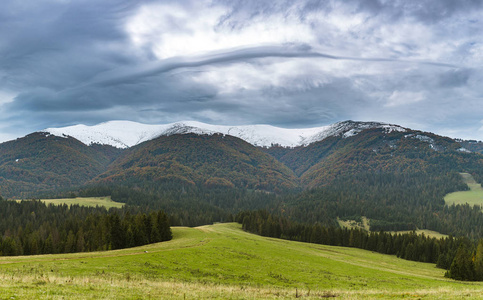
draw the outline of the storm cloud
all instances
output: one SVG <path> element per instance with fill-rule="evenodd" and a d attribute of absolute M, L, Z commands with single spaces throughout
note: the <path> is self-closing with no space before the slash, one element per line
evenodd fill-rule
<path fill-rule="evenodd" d="M 483 8 L 480 1 L 311 1 L 127 1 L 119 0 L 97 1 L 62 1 L 58 0 L 18 1 L 6 0 L 0 12 L 0 141 L 45 128 L 83 123 L 90 124 L 119 119 L 158 124 L 184 120 L 195 120 L 216 124 L 270 124 L 285 127 L 312 127 L 349 119 L 367 121 L 384 121 L 455 137 L 483 139 L 483 87 L 480 83 L 483 78 Z"/>

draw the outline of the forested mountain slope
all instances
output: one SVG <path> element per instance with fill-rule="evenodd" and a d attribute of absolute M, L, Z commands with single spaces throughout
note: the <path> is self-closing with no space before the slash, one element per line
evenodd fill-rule
<path fill-rule="evenodd" d="M 359 172 L 407 172 L 413 170 L 425 170 L 430 167 L 452 169 L 465 168 L 478 169 L 473 163 L 480 163 L 481 156 L 469 153 L 455 140 L 430 133 L 411 130 L 404 132 L 395 131 L 389 132 L 379 128 L 370 128 L 348 137 L 342 132 L 338 135 L 330 136 L 325 139 L 303 147 L 288 148 L 280 147 L 272 147 L 264 150 L 269 153 L 294 171 L 296 175 L 300 177 L 304 186 L 309 187 L 323 186 L 331 182 L 337 175 L 352 174 Z"/>
<path fill-rule="evenodd" d="M 464 152 L 460 144 L 451 139 L 428 133 L 414 131 L 403 133 L 399 132 L 383 133 L 376 129 L 370 129 L 350 138 L 345 139 L 334 137 L 311 145 L 300 151 L 305 153 L 295 153 L 291 155 L 307 157 L 319 157 L 321 149 L 327 154 L 320 159 L 307 159 L 306 162 L 315 162 L 304 166 L 305 172 L 299 175 L 304 186 L 310 188 L 328 185 L 337 177 L 347 175 L 353 175 L 361 173 L 378 173 L 405 174 L 417 172 L 424 172 L 431 174 L 467 171 L 479 173 L 483 171 L 483 160 L 481 155 Z"/>
<path fill-rule="evenodd" d="M 291 170 L 275 159 L 258 148 L 238 138 L 221 134 L 203 135 L 188 133 L 160 137 L 125 150 L 123 154 L 110 165 L 107 171 L 92 180 L 92 184 L 120 184 L 140 187 L 155 184 L 174 182 L 184 185 L 200 185 L 206 187 L 242 188 L 269 191 L 281 191 L 298 187 L 298 180 Z"/>
<path fill-rule="evenodd" d="M 110 163 L 120 150 L 109 146 L 96 145 L 89 147 L 73 138 L 62 138 L 43 133 L 33 133 L 22 138 L 0 144 L 0 193 L 4 196 L 15 196 L 19 197 L 33 195 L 41 191 L 56 189 L 64 189 L 74 186 L 79 186 L 105 170 Z"/>

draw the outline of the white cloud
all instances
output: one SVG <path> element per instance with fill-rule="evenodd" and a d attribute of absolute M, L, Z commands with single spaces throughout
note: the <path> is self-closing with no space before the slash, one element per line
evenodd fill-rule
<path fill-rule="evenodd" d="M 0 106 L 4 104 L 9 103 L 13 101 L 16 95 L 17 94 L 9 91 L 1 90 L 0 91 Z"/>
<path fill-rule="evenodd" d="M 166 5 L 152 4 L 143 6 L 127 23 L 125 27 L 133 44 L 140 48 L 148 47 L 155 54 L 158 59 L 163 59 L 176 56 L 194 55 L 206 52 L 235 48 L 254 45 L 291 43 L 300 42 L 308 43 L 315 40 L 308 24 L 301 23 L 296 16 L 276 14 L 268 17 L 262 16 L 253 18 L 250 22 L 239 28 L 233 28 L 226 24 L 220 24 L 220 20 L 228 13 L 229 8 L 221 6 L 205 6 L 197 2 L 189 11 L 180 5 Z"/>
<path fill-rule="evenodd" d="M 393 107 L 412 104 L 420 102 L 426 99 L 423 92 L 419 92 L 401 91 L 395 90 L 389 97 L 386 104 L 384 105 L 387 107 Z"/>
<path fill-rule="evenodd" d="M 332 75 L 328 75 L 323 65 L 336 65 L 341 63 L 337 61 L 334 63 L 330 61 L 324 60 L 324 63 L 320 62 L 314 62 L 313 59 L 301 58 L 294 60 L 263 59 L 253 63 L 240 63 L 222 66 L 208 67 L 201 72 L 193 74 L 193 78 L 196 82 L 214 85 L 218 86 L 221 93 L 234 93 L 238 90 L 249 90 L 256 91 L 271 87 L 283 87 L 289 90 L 305 90 L 309 88 L 317 87 L 331 81 Z"/>

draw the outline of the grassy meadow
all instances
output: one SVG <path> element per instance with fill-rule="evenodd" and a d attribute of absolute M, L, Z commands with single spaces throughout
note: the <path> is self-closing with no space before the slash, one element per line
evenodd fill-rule
<path fill-rule="evenodd" d="M 108 209 L 112 207 L 117 208 L 121 208 L 125 204 L 113 201 L 109 195 L 105 197 L 81 197 L 71 198 L 49 199 L 39 199 L 46 204 L 61 205 L 65 204 L 70 205 L 75 205 L 95 207 L 96 206 L 103 206 Z"/>
<path fill-rule="evenodd" d="M 343 228 L 353 229 L 356 228 L 363 229 L 367 231 L 370 231 L 369 218 L 368 220 L 365 216 L 361 217 L 361 222 L 357 222 L 356 220 L 343 220 L 338 218 L 337 220 L 340 227 Z"/>
<path fill-rule="evenodd" d="M 419 235 L 420 235 L 424 234 L 425 236 L 433 238 L 433 237 L 437 239 L 444 238 L 448 237 L 448 235 L 440 233 L 439 232 L 425 229 L 414 230 Z M 390 233 L 401 234 L 405 234 L 413 232 L 413 231 L 408 230 L 410 231 L 400 231 L 392 232 Z"/>
<path fill-rule="evenodd" d="M 434 299 L 483 298 L 483 283 L 457 282 L 443 277 L 444 271 L 431 264 L 413 262 L 358 249 L 309 244 L 262 237 L 244 232 L 238 224 L 230 223 L 191 228 L 173 227 L 173 241 L 116 251 L 70 254 L 11 257 L 0 257 L 0 299 L 29 299 L 33 298 L 56 299 L 206 299 L 291 299 L 297 296 L 304 299 L 317 299 L 336 296 L 340 299 L 376 298 L 380 299 L 421 298 Z"/>
<path fill-rule="evenodd" d="M 468 203 L 470 205 L 478 205 L 483 206 L 483 189 L 479 183 L 477 183 L 471 175 L 467 173 L 460 173 L 466 183 L 470 189 L 469 191 L 462 191 L 451 193 L 445 196 L 444 200 L 447 205 L 458 204 L 464 204 Z"/>
<path fill-rule="evenodd" d="M 338 219 L 339 226 L 343 228 L 350 228 L 348 229 L 358 228 L 363 229 L 367 231 L 370 231 L 370 226 L 369 224 L 370 220 L 365 217 L 362 217 L 362 222 L 358 222 L 354 220 L 344 220 Z M 415 230 L 415 232 L 419 235 L 423 234 L 426 236 L 433 237 L 438 239 L 446 237 L 448 237 L 448 235 L 442 234 L 438 232 L 430 230 L 424 229 L 417 229 L 419 230 Z M 410 231 L 394 231 L 390 233 L 397 234 L 404 234 L 409 233 L 414 231 L 409 230 Z"/>

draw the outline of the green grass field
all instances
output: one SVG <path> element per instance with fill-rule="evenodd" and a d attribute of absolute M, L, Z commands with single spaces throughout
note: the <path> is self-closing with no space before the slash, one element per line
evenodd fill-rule
<path fill-rule="evenodd" d="M 73 198 L 51 199 L 39 199 L 43 202 L 47 204 L 60 205 L 64 204 L 71 205 L 75 204 L 83 206 L 89 206 L 93 207 L 98 206 L 103 206 L 109 209 L 110 207 L 120 208 L 125 204 L 113 201 L 109 195 L 105 197 L 81 197 Z"/>
<path fill-rule="evenodd" d="M 483 189 L 480 184 L 478 184 L 470 174 L 466 173 L 460 173 L 464 180 L 467 185 L 469 186 L 470 190 L 468 191 L 463 191 L 451 193 L 445 196 L 444 200 L 447 205 L 458 204 L 464 204 L 468 203 L 470 205 L 478 205 L 483 206 Z"/>
<path fill-rule="evenodd" d="M 184 299 L 292 299 L 298 296 L 304 299 L 318 299 L 335 296 L 339 299 L 422 299 L 442 299 L 483 298 L 483 283 L 457 282 L 443 278 L 444 270 L 435 268 L 434 264 L 417 263 L 358 249 L 326 246 L 294 242 L 262 237 L 244 232 L 238 224 L 231 223 L 191 228 L 173 228 L 174 237 L 172 241 L 128 249 L 105 252 L 15 257 L 0 257 L 0 299 L 30 299 L 34 298 L 55 299 Z"/>

